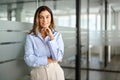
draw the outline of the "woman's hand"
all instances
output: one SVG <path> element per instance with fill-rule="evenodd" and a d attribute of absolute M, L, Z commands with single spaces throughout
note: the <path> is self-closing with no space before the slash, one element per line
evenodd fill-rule
<path fill-rule="evenodd" d="M 51 58 L 48 58 L 48 64 L 54 62 Z"/>
<path fill-rule="evenodd" d="M 43 33 L 49 36 L 52 41 L 54 39 L 54 35 L 53 35 L 51 30 L 49 29 L 51 28 L 42 28 L 41 33 Z"/>
<path fill-rule="evenodd" d="M 52 41 L 54 39 L 54 35 L 53 35 L 51 30 L 49 29 L 51 28 L 45 28 L 45 31 L 46 33 L 50 38 Z"/>

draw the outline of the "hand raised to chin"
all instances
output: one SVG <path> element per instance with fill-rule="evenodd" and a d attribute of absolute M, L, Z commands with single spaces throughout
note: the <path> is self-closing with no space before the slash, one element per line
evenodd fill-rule
<path fill-rule="evenodd" d="M 46 33 L 50 38 L 52 41 L 54 39 L 54 35 L 53 35 L 51 30 L 49 29 L 51 28 L 46 28 L 45 31 Z"/>

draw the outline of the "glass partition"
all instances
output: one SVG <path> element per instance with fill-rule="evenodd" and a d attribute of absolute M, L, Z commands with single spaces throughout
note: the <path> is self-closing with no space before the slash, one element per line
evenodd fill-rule
<path fill-rule="evenodd" d="M 115 77 L 116 73 L 118 75 L 120 71 L 120 68 L 118 68 L 119 64 L 118 64 L 120 60 L 118 59 L 119 55 L 119 51 L 118 49 L 120 45 L 120 40 L 119 42 L 120 37 L 119 28 L 118 30 L 119 25 L 117 24 L 118 20 L 118 18 L 117 18 L 119 13 L 120 12 L 116 11 L 115 6 L 117 3 L 117 1 L 116 1 L 113 6 L 113 2 L 108 0 L 98 2 L 93 0 L 89 0 L 89 33 L 89 46 L 92 46 L 89 49 L 89 72 L 90 70 L 89 76 L 89 80 L 109 80 L 107 79 L 112 80 L 116 79 Z M 117 75 L 116 77 L 118 77 Z"/>
<path fill-rule="evenodd" d="M 77 41 L 77 29 L 78 29 L 76 25 L 78 16 L 76 15 L 77 9 L 80 9 L 80 14 L 79 12 L 80 17 L 78 21 L 80 25 L 79 28 L 80 29 L 79 33 L 80 35 L 78 40 L 80 40 L 80 58 L 79 56 L 80 64 L 80 70 L 80 75 L 79 75 L 81 80 L 112 80 L 117 79 L 119 80 L 120 67 L 119 63 L 120 59 L 119 60 L 120 54 L 120 21 L 119 23 L 120 16 L 119 1 L 117 0 L 6 0 L 1 0 L 0 3 L 0 24 L 1 22 L 0 29 L 0 33 L 1 38 L 0 43 L 1 54 L 0 56 L 3 56 L 0 61 L 0 69 L 3 74 L 1 72 L 0 74 L 4 75 L 6 72 L 6 70 L 4 74 L 5 65 L 9 65 L 12 71 L 13 69 L 11 66 L 14 66 L 20 73 L 20 74 L 13 73 L 17 75 L 18 75 L 22 74 L 23 78 L 26 78 L 26 74 L 27 74 L 27 78 L 29 78 L 28 70 L 25 71 L 25 73 L 22 73 L 21 68 L 16 66 L 13 65 L 14 64 L 16 65 L 16 62 L 20 62 L 18 63 L 23 64 L 25 63 L 22 61 L 16 61 L 14 60 L 17 60 L 12 58 L 16 58 L 16 51 L 22 50 L 22 54 L 23 52 L 23 48 L 12 46 L 15 45 L 20 46 L 21 42 L 23 44 L 25 33 L 24 31 L 28 30 L 33 25 L 30 23 L 33 23 L 34 14 L 37 8 L 38 7 L 42 5 L 46 5 L 52 9 L 54 17 L 56 28 L 56 30 L 63 34 L 62 35 L 64 42 L 65 50 L 63 61 L 63 62 L 59 64 L 61 65 L 64 71 L 66 80 L 74 80 L 76 79 L 76 75 L 75 70 L 77 65 L 75 65 L 76 61 L 76 56 L 78 48 L 77 47 L 78 42 Z M 9 64 L 8 64 L 4 61 L 5 63 L 4 65 L 1 60 L 8 60 Z M 76 7 L 76 1 L 80 1 L 79 7 Z M 13 38 L 8 39 L 5 35 L 10 36 Z M 22 65 L 24 69 L 27 68 L 25 65 Z M 17 49 L 13 51 L 12 50 L 14 47 Z M 5 77 L 0 75 L 1 79 Z M 18 40 L 19 41 L 15 41 L 14 37 Z M 24 57 L 20 53 L 20 57 Z M 9 52 L 5 49 L 6 47 L 9 51 Z M 12 75 L 14 79 L 14 76 L 16 79 L 16 76 Z M 10 55 L 10 50 L 11 52 L 12 55 Z M 12 61 L 14 61 L 15 62 L 13 64 Z M 9 54 L 10 56 L 6 55 Z M 23 80 L 22 78 L 19 79 Z"/>
<path fill-rule="evenodd" d="M 8 1 L 4 0 L 0 1 L 0 24 L 1 22 L 0 29 L 0 35 L 2 39 L 0 41 L 0 52 L 1 52 L 0 56 L 3 56 L 3 60 L 1 57 L 0 64 L 0 80 L 17 80 L 15 79 L 24 80 L 30 80 L 29 70 L 25 68 L 29 68 L 25 64 L 23 59 L 24 49 L 23 45 L 24 47 L 25 35 L 26 35 L 25 31 L 31 30 L 32 25 L 35 12 L 37 8 L 38 7 L 44 5 L 45 5 L 51 8 L 53 12 L 56 29 L 56 31 L 59 31 L 62 35 L 64 42 L 64 57 L 62 63 L 60 63 L 64 71 L 65 75 L 65 79 L 66 79 L 70 80 L 75 79 L 75 63 L 76 45 L 76 13 L 75 0 L 7 0 Z M 2 64 L 3 61 L 6 65 L 10 66 L 9 69 L 12 70 L 17 70 L 20 72 L 16 73 L 16 71 L 12 71 L 15 75 L 9 76 L 4 70 L 4 69 L 8 68 L 3 66 L 6 66 Z M 22 57 L 22 59 L 17 57 L 17 60 L 12 58 L 16 58 L 16 55 L 20 55 L 20 57 Z M 20 67 L 18 63 L 22 64 L 21 65 L 21 67 Z M 22 43 L 22 49 L 21 47 L 20 43 Z M 6 54 L 8 54 L 11 56 L 6 56 Z M 19 44 L 15 46 L 12 46 L 16 44 Z M 7 64 L 7 60 L 9 63 L 11 64 Z M 11 37 L 9 40 L 8 37 Z M 17 50 L 12 50 L 12 49 L 16 49 Z M 25 70 L 26 71 L 22 71 L 22 70 Z M 3 75 L 7 74 L 6 75 L 6 76 Z M 22 42 L 21 40 L 22 37 Z M 6 47 L 3 46 L 8 46 Z M 17 61 L 17 65 L 16 63 Z M 21 70 L 19 69 L 23 69 Z M 1 76 L 2 74 L 2 78 Z M 19 41 L 16 41 L 17 40 Z M 19 47 L 16 47 L 17 46 Z M 6 49 L 8 50 L 5 50 Z M 21 54 L 22 52 L 22 55 Z M 15 65 L 17 66 L 14 66 Z M 14 67 L 11 67 L 12 66 Z M 2 72 L 4 73 L 1 73 Z M 10 78 L 11 77 L 13 78 Z"/>
<path fill-rule="evenodd" d="M 89 25 L 88 20 L 89 16 L 88 15 L 88 8 L 89 10 L 88 5 L 88 0 L 81 0 L 81 17 L 80 28 L 80 32 L 81 36 L 80 34 L 81 38 L 81 43 L 80 43 L 82 47 L 81 48 L 81 66 L 80 64 L 81 68 L 80 71 L 81 69 L 81 80 L 86 80 L 88 77 L 89 72 L 88 71 L 86 68 L 88 68 L 89 67 L 88 62 L 88 58 L 89 60 L 88 56 L 89 48 L 88 50 L 89 46 L 89 40 L 88 42 L 89 38 L 89 34 L 88 36 L 89 30 L 88 23 Z M 84 70 L 85 68 L 87 70 Z"/>

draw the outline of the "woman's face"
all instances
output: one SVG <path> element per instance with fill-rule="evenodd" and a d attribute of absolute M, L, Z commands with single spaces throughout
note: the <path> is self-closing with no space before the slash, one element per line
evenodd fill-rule
<path fill-rule="evenodd" d="M 40 26 L 43 28 L 48 27 L 49 27 L 49 26 L 51 23 L 51 17 L 50 13 L 46 10 L 44 11 L 42 11 L 39 15 Z"/>

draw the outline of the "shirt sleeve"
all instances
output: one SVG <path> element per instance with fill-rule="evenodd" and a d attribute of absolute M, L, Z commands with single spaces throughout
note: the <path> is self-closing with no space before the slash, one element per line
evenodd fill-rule
<path fill-rule="evenodd" d="M 55 37 L 55 39 L 48 42 L 48 44 L 50 47 L 52 59 L 57 61 L 61 61 L 63 57 L 64 53 L 64 45 L 63 41 L 62 36 L 59 32 Z"/>
<path fill-rule="evenodd" d="M 47 57 L 48 56 L 38 56 L 34 54 L 34 52 L 33 41 L 31 37 L 33 36 L 27 35 L 26 39 L 25 48 L 25 52 L 24 59 L 27 65 L 31 67 L 34 67 L 46 65 L 48 64 Z"/>

